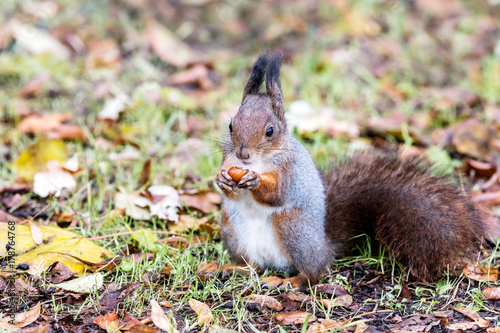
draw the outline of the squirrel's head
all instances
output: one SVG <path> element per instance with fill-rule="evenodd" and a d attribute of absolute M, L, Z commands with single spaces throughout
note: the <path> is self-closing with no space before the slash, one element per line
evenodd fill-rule
<path fill-rule="evenodd" d="M 255 62 L 249 79 L 244 89 L 241 107 L 229 125 L 229 133 L 226 142 L 228 146 L 225 152 L 235 156 L 226 156 L 235 159 L 234 164 L 252 168 L 251 165 L 257 165 L 276 153 L 287 148 L 289 142 L 284 113 L 282 92 L 279 78 L 282 59 L 282 53 L 262 53 Z M 266 93 L 259 92 L 265 78 Z"/>

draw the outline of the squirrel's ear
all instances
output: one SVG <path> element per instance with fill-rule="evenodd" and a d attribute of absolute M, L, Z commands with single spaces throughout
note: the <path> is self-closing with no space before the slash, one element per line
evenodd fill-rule
<path fill-rule="evenodd" d="M 284 121 L 285 119 L 284 115 L 283 102 L 282 92 L 280 82 L 280 70 L 282 62 L 283 57 L 282 53 L 275 53 L 270 56 L 269 62 L 266 73 L 266 87 L 267 93 L 271 99 L 273 109 L 276 113 L 280 120 Z"/>
<path fill-rule="evenodd" d="M 261 86 L 264 80 L 266 69 L 268 62 L 268 54 L 264 52 L 259 55 L 258 59 L 254 63 L 250 77 L 244 89 L 243 96 L 243 100 L 249 95 L 258 94 Z"/>

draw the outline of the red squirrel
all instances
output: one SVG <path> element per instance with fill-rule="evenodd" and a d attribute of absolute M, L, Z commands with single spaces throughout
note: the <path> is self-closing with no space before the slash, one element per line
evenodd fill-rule
<path fill-rule="evenodd" d="M 482 214 L 458 188 L 442 177 L 428 175 L 422 161 L 411 159 L 403 160 L 393 156 L 376 157 L 366 153 L 353 156 L 350 160 L 335 166 L 325 177 L 321 176 L 308 152 L 293 136 L 287 127 L 280 80 L 281 53 L 262 53 L 255 62 L 249 79 L 244 89 L 241 106 L 229 125 L 229 130 L 223 145 L 223 162 L 214 179 L 224 195 L 221 228 L 222 236 L 233 261 L 238 264 L 254 262 L 262 268 L 271 268 L 298 275 L 291 283 L 298 286 L 316 283 L 326 271 L 333 259 L 345 252 L 352 237 L 365 233 L 387 247 L 400 263 L 407 266 L 411 275 L 421 280 L 433 280 L 448 266 L 479 244 L 487 229 L 482 218 Z M 239 181 L 234 181 L 227 171 L 234 166 L 249 170 Z M 265 80 L 266 94 L 259 91 Z"/>

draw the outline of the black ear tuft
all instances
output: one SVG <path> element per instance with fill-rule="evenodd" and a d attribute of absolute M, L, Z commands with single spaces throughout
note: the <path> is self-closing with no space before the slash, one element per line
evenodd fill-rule
<path fill-rule="evenodd" d="M 270 96 L 273 108 L 276 113 L 280 119 L 284 121 L 283 99 L 279 75 L 280 77 L 280 71 L 283 58 L 283 54 L 279 52 L 274 52 L 270 57 L 266 72 L 266 86 L 267 94 Z"/>
<path fill-rule="evenodd" d="M 254 63 L 250 77 L 245 87 L 243 95 L 243 100 L 247 95 L 258 94 L 262 84 L 264 80 L 265 75 L 269 57 L 267 52 L 262 52 Z"/>

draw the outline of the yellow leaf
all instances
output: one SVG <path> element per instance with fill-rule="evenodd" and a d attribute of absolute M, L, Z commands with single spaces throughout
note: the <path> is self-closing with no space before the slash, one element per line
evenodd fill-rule
<path fill-rule="evenodd" d="M 34 176 L 37 172 L 45 170 L 47 162 L 51 160 L 55 160 L 63 164 L 67 160 L 66 147 L 63 141 L 59 140 L 51 140 L 43 138 L 31 145 L 17 158 L 13 165 L 16 169 L 19 177 L 27 181 L 33 181 Z"/>
<path fill-rule="evenodd" d="M 34 275 L 44 270 L 55 262 L 60 262 L 68 267 L 73 272 L 82 275 L 85 270 L 85 265 L 73 258 L 63 254 L 66 253 L 90 262 L 97 263 L 105 259 L 101 257 L 103 253 L 110 258 L 113 254 L 109 251 L 96 245 L 91 241 L 85 238 L 79 237 L 78 238 L 66 239 L 53 242 L 49 244 L 40 246 L 31 251 L 27 252 L 16 257 L 16 264 L 24 263 L 29 265 L 28 273 Z"/>
<path fill-rule="evenodd" d="M 10 235 L 7 223 L 0 223 L 0 256 L 6 256 L 6 245 L 8 240 L 8 236 L 14 235 L 14 238 L 16 255 L 19 255 L 35 247 L 36 245 L 32 237 L 32 232 L 30 227 L 26 225 L 15 225 Z M 55 241 L 77 237 L 81 237 L 82 236 L 56 226 L 40 226 L 38 227 L 42 234 L 42 242 Z"/>

